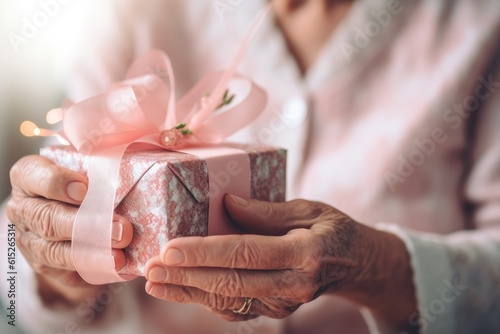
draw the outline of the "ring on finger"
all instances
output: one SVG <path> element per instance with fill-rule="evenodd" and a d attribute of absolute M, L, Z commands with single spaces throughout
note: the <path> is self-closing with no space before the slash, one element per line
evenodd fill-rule
<path fill-rule="evenodd" d="M 245 315 L 249 313 L 251 306 L 252 306 L 253 298 L 249 297 L 245 297 L 243 306 L 240 309 L 236 310 L 231 310 L 236 314 L 241 315 Z"/>

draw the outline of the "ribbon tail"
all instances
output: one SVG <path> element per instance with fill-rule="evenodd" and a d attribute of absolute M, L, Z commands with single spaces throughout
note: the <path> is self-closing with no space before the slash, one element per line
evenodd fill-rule
<path fill-rule="evenodd" d="M 206 119 L 209 117 L 213 110 L 215 110 L 222 98 L 228 83 L 235 73 L 237 67 L 246 53 L 246 52 L 251 41 L 271 8 L 269 4 L 264 10 L 263 9 L 254 20 L 246 34 L 241 44 L 231 62 L 227 70 L 222 75 L 213 92 L 211 93 L 206 106 L 200 110 L 198 114 L 193 119 L 191 126 L 196 127 Z"/>
<path fill-rule="evenodd" d="M 89 181 L 88 192 L 78 212 L 73 229 L 72 244 L 72 255 L 75 266 L 81 277 L 87 282 L 95 285 L 132 280 L 136 276 L 126 275 L 120 275 L 116 272 L 114 259 L 112 253 L 111 231 L 113 218 L 115 195 L 122 156 L 129 145 L 128 144 L 104 149 L 95 148 L 89 158 L 88 175 Z"/>

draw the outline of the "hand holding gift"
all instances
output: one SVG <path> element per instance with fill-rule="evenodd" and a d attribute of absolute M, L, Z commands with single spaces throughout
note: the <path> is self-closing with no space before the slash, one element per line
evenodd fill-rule
<path fill-rule="evenodd" d="M 289 316 L 303 304 L 308 303 L 323 294 L 334 294 L 348 299 L 369 309 L 397 328 L 407 328 L 407 314 L 413 312 L 416 303 L 412 283 L 412 272 L 409 262 L 409 256 L 402 241 L 395 235 L 377 230 L 358 223 L 346 215 L 332 207 L 322 203 L 303 200 L 275 203 L 253 200 L 246 200 L 226 194 L 225 205 L 233 220 L 246 230 L 257 234 L 178 238 L 168 242 L 159 256 L 149 261 L 146 267 L 147 286 L 146 291 L 154 297 L 169 301 L 201 304 L 226 320 L 235 321 L 249 320 L 261 315 L 279 319 Z M 394 280 L 403 284 L 393 285 Z M 397 301 L 399 307 L 393 308 Z"/>
<path fill-rule="evenodd" d="M 226 217 L 221 202 L 214 205 L 214 199 L 221 199 L 229 184 L 241 195 L 270 200 L 284 200 L 284 152 L 268 148 L 217 147 L 174 154 L 158 163 L 159 152 L 141 154 L 152 147 L 172 149 L 217 143 L 255 118 L 265 105 L 265 93 L 250 81 L 236 74 L 235 69 L 251 37 L 265 14 L 261 14 L 256 21 L 227 71 L 209 74 L 179 101 L 175 101 L 175 85 L 172 68 L 167 55 L 154 50 L 136 61 L 130 68 L 124 81 L 113 84 L 106 93 L 75 104 L 66 103 L 62 109 L 63 131 L 56 134 L 71 143 L 73 148 L 46 148 L 41 153 L 50 159 L 37 156 L 23 158 L 12 170 L 13 197 L 9 204 L 9 218 L 21 228 L 20 238 L 25 255 L 32 266 L 38 271 L 41 285 L 47 283 L 70 301 L 78 300 L 78 294 L 65 288 L 74 286 L 92 290 L 84 281 L 99 284 L 129 279 L 141 274 L 141 266 L 152 256 L 158 253 L 161 245 L 169 238 L 187 235 L 207 235 L 207 222 Z M 131 246 L 132 226 L 128 219 L 112 213 L 114 208 L 135 222 L 136 238 Z M 55 135 L 53 131 L 40 129 L 30 122 L 33 135 Z M 155 186 L 161 188 L 154 199 L 151 192 Z M 134 143 L 141 143 L 125 155 L 125 151 Z M 228 93 L 228 86 L 239 92 L 237 96 Z M 273 173 L 275 181 L 271 180 L 266 173 Z M 121 249 L 127 247 L 127 260 Z M 43 182 L 36 181 L 42 175 Z M 234 179 L 230 181 L 224 173 Z"/>
<path fill-rule="evenodd" d="M 58 134 L 72 145 L 73 149 L 45 148 L 41 154 L 62 166 L 88 176 L 88 191 L 79 209 L 72 228 L 71 251 L 75 268 L 84 280 L 92 284 L 102 284 L 130 280 L 141 274 L 141 264 L 167 240 L 174 237 L 190 235 L 206 235 L 210 228 L 218 234 L 225 229 L 215 225 L 228 221 L 222 203 L 224 192 L 233 192 L 247 198 L 251 196 L 265 200 L 280 200 L 284 195 L 284 153 L 275 149 L 218 145 L 223 139 L 251 122 L 264 108 L 267 100 L 264 91 L 250 80 L 234 72 L 253 34 L 267 12 L 263 12 L 255 21 L 232 63 L 226 71 L 209 73 L 179 100 L 175 101 L 175 80 L 170 60 L 162 51 L 153 50 L 136 60 L 127 72 L 125 80 L 112 84 L 106 92 L 77 103 L 66 103 L 62 110 L 63 131 Z M 132 220 L 138 233 L 127 253 L 136 263 L 118 274 L 111 250 L 113 212 L 115 209 Z M 176 151 L 169 154 L 153 153 L 151 149 Z"/>
<path fill-rule="evenodd" d="M 10 221 L 16 225 L 17 237 L 17 245 L 28 262 L 37 273 L 40 287 L 45 301 L 49 303 L 60 298 L 72 303 L 77 303 L 95 295 L 99 287 L 88 284 L 77 274 L 71 255 L 71 242 L 73 225 L 79 206 L 87 191 L 87 180 L 83 175 L 56 165 L 48 159 L 38 156 L 27 156 L 18 161 L 11 170 L 12 196 L 8 203 L 7 212 Z M 129 245 L 133 234 L 132 226 L 127 219 L 115 214 L 113 223 L 112 242 L 113 248 L 112 253 L 117 271 L 125 266 L 125 257 L 123 249 Z"/>

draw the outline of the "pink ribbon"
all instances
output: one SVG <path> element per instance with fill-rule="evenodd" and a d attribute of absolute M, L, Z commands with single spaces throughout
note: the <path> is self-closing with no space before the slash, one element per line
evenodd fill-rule
<path fill-rule="evenodd" d="M 112 252 L 111 234 L 115 197 L 121 161 L 124 153 L 131 144 L 142 143 L 172 150 L 216 144 L 255 119 L 265 107 L 267 100 L 266 93 L 249 79 L 234 72 L 241 60 L 252 37 L 268 11 L 269 7 L 256 18 L 229 67 L 226 71 L 209 74 L 200 80 L 189 92 L 176 102 L 174 76 L 169 58 L 161 51 L 153 50 L 136 60 L 127 72 L 125 80 L 113 84 L 104 94 L 93 97 L 73 105 L 63 105 L 63 135 L 78 151 L 88 154 L 88 192 L 79 210 L 73 229 L 72 254 L 76 269 L 85 281 L 92 284 L 103 284 L 129 280 L 136 277 L 116 273 Z M 218 108 L 226 91 L 235 95 L 234 100 L 223 108 Z"/>

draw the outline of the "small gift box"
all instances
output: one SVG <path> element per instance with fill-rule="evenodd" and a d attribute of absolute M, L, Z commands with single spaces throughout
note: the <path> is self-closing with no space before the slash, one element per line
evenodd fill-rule
<path fill-rule="evenodd" d="M 243 56 L 251 38 L 268 11 L 269 6 L 254 21 L 227 70 L 208 73 L 181 97 L 177 99 L 173 67 L 167 55 L 160 50 L 151 50 L 137 59 L 129 68 L 123 80 L 113 83 L 101 94 L 76 103 L 68 101 L 53 116 L 62 121 L 63 129 L 59 132 L 42 129 L 31 123 L 23 128 L 34 135 L 55 135 L 72 146 L 43 148 L 41 154 L 60 165 L 87 175 L 89 181 L 87 193 L 79 209 L 73 226 L 72 243 L 72 258 L 79 275 L 90 284 L 104 284 L 129 280 L 143 273 L 144 265 L 150 258 L 159 254 L 161 248 L 169 239 L 182 236 L 203 236 L 210 234 L 240 233 L 229 221 L 223 205 L 224 193 L 230 193 L 241 197 L 272 201 L 285 200 L 285 151 L 275 148 L 223 144 L 224 139 L 251 123 L 266 108 L 267 96 L 263 89 L 250 79 L 236 72 L 236 67 Z M 126 249 L 127 265 L 117 274 L 112 253 L 111 235 L 113 211 L 127 217 L 134 225 L 134 238 L 131 245 Z"/>
<path fill-rule="evenodd" d="M 124 155 L 121 162 L 115 201 L 115 212 L 129 219 L 134 226 L 134 237 L 129 247 L 125 249 L 127 264 L 119 274 L 142 275 L 145 263 L 154 256 L 159 255 L 161 248 L 169 239 L 186 236 L 204 236 L 211 234 L 242 233 L 228 219 L 223 207 L 222 196 L 229 191 L 233 193 L 242 189 L 233 189 L 243 178 L 244 163 L 249 165 L 250 198 L 268 201 L 284 201 L 285 195 L 286 150 L 263 146 L 236 145 L 228 145 L 202 148 L 197 150 L 214 153 L 221 162 L 217 168 L 209 170 L 208 166 L 211 158 L 202 158 L 193 154 L 161 150 L 128 150 Z M 68 146 L 42 147 L 41 154 L 59 165 L 86 175 L 88 170 L 87 157 Z M 209 223 L 210 211 L 219 212 L 219 216 Z"/>

